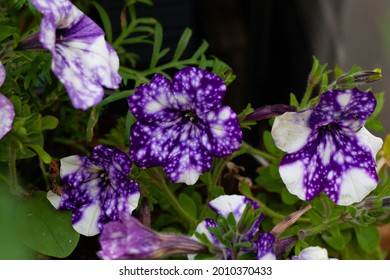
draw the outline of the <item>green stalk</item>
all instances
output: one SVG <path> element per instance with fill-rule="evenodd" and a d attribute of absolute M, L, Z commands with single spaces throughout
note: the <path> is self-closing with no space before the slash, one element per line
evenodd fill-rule
<path fill-rule="evenodd" d="M 198 222 L 198 221 L 188 214 L 182 207 L 171 190 L 167 185 L 164 179 L 160 184 L 162 190 L 171 203 L 171 205 L 175 208 L 176 212 L 180 215 L 183 220 L 186 221 L 190 228 L 195 228 Z"/>

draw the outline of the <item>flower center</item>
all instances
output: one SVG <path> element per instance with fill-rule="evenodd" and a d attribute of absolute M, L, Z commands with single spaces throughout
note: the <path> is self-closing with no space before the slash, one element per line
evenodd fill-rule
<path fill-rule="evenodd" d="M 101 171 L 99 176 L 104 180 L 109 181 L 110 180 L 108 175 L 105 171 Z"/>
<path fill-rule="evenodd" d="M 183 117 L 189 119 L 192 123 L 196 122 L 197 117 L 195 113 L 189 110 L 185 111 L 183 111 L 182 114 Z"/>

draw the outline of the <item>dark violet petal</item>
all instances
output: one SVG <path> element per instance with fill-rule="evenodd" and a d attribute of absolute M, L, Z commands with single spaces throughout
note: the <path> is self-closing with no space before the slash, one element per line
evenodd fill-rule
<path fill-rule="evenodd" d="M 362 92 L 356 88 L 351 90 L 335 90 L 326 92 L 321 95 L 320 101 L 317 107 L 313 109 L 314 112 L 308 122 L 309 127 L 315 129 L 321 126 L 331 123 L 337 123 L 342 129 L 346 129 L 355 132 L 362 127 L 367 119 L 375 109 L 376 105 L 376 101 L 372 92 Z"/>
<path fill-rule="evenodd" d="M 188 110 L 192 110 L 194 113 L 199 114 L 205 113 L 215 107 L 218 107 L 224 96 L 226 89 L 224 82 L 221 78 L 214 74 L 202 69 L 193 67 L 185 67 L 176 73 L 172 80 L 173 86 L 173 92 L 175 95 L 179 108 L 184 111 Z"/>
<path fill-rule="evenodd" d="M 276 104 L 274 105 L 267 105 L 256 109 L 251 113 L 245 117 L 244 121 L 258 121 L 268 119 L 282 114 L 286 112 L 294 112 L 298 109 L 294 106 L 283 104 Z"/>
<path fill-rule="evenodd" d="M 127 213 L 131 213 L 138 206 L 138 202 L 140 197 L 140 193 L 139 188 L 137 183 L 127 178 L 120 180 L 111 180 L 109 185 L 103 190 L 101 194 L 100 201 L 101 214 L 98 221 L 100 230 L 104 225 L 104 224 L 110 221 L 119 221 L 119 214 L 122 212 Z"/>
<path fill-rule="evenodd" d="M 167 162 L 170 157 L 173 150 L 178 144 L 178 139 L 181 132 L 181 125 L 176 123 L 166 123 L 165 126 L 149 123 L 136 122 L 131 128 L 130 145 L 130 156 L 133 162 L 139 167 L 144 168 L 152 167 L 162 165 Z"/>
<path fill-rule="evenodd" d="M 212 156 L 221 157 L 227 156 L 240 148 L 242 140 L 242 133 L 240 125 L 236 114 L 232 111 L 230 107 L 226 106 L 223 106 L 216 109 L 208 112 L 204 114 L 199 116 L 207 125 L 203 129 L 206 133 L 202 134 L 201 140 L 204 147 L 209 151 Z"/>
<path fill-rule="evenodd" d="M 194 125 L 190 121 L 182 125 L 178 131 L 181 133 L 177 139 L 179 140 L 170 154 L 166 162 L 163 166 L 164 170 L 172 182 L 177 183 L 185 183 L 189 185 L 195 184 L 201 174 L 211 169 L 212 159 L 209 153 L 200 142 L 199 138 L 201 131 Z"/>
<path fill-rule="evenodd" d="M 257 254 L 256 259 L 259 260 L 276 260 L 274 246 L 275 241 L 275 237 L 273 234 L 269 233 L 261 233 L 256 240 L 253 245 L 257 250 Z"/>
<path fill-rule="evenodd" d="M 13 104 L 9 101 L 9 99 L 0 93 L 0 120 L 1 118 L 0 127 L 0 139 L 12 129 L 12 126 L 15 115 L 14 108 Z"/>
<path fill-rule="evenodd" d="M 177 105 L 176 99 L 171 90 L 171 82 L 161 74 L 156 74 L 148 84 L 144 84 L 137 87 L 134 94 L 128 98 L 128 102 L 130 110 L 135 117 L 140 121 L 148 123 L 162 123 L 169 122 L 180 117 L 180 112 Z"/>

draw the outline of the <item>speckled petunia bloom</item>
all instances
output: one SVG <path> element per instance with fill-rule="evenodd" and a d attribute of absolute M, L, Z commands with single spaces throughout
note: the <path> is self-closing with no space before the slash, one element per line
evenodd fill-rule
<path fill-rule="evenodd" d="M 372 135 L 364 126 L 366 120 L 374 110 L 376 106 L 376 101 L 372 92 L 363 92 L 357 89 L 350 90 L 336 90 L 325 92 L 321 95 L 319 103 L 316 107 L 300 112 L 288 112 L 276 118 L 271 132 L 275 142 L 276 146 L 287 153 L 283 158 L 279 167 L 280 174 L 289 191 L 304 200 L 310 200 L 323 191 L 336 203 L 340 205 L 348 205 L 360 201 L 377 186 L 378 179 L 376 171 L 376 162 L 375 157 L 383 143 L 382 139 Z"/>
<path fill-rule="evenodd" d="M 143 168 L 162 166 L 172 182 L 178 183 L 182 182 L 190 185 L 195 183 L 199 176 L 211 168 L 212 157 L 223 157 L 229 155 L 240 147 L 242 139 L 242 134 L 237 116 L 230 107 L 220 105 L 226 90 L 223 80 L 216 75 L 202 69 L 191 67 L 185 67 L 174 75 L 172 82 L 160 74 L 156 74 L 150 82 L 137 87 L 135 93 L 129 97 L 128 101 L 131 113 L 138 119 L 131 129 L 131 139 L 130 156 L 136 165 Z"/>
<path fill-rule="evenodd" d="M 105 33 L 97 24 L 84 14 L 68 0 L 29 0 L 44 16 L 42 20 L 39 35 L 39 39 L 42 46 L 50 51 L 53 59 L 52 64 L 52 69 L 55 74 L 64 85 L 70 97 L 73 107 L 85 110 L 97 104 L 102 100 L 104 93 L 103 86 L 110 88 L 118 88 L 121 81 L 121 77 L 118 73 L 119 65 L 119 60 L 117 55 L 113 48 L 106 42 L 104 37 Z"/>
<path fill-rule="evenodd" d="M 60 175 L 64 182 L 62 189 L 62 194 L 58 195 L 51 191 L 48 192 L 47 197 L 53 206 L 60 210 L 71 210 L 73 227 L 81 234 L 88 236 L 92 236 L 100 233 L 104 225 L 110 221 L 119 221 L 119 212 L 125 212 L 130 213 L 137 207 L 140 194 L 138 185 L 128 177 L 131 167 L 131 162 L 128 155 L 115 148 L 110 148 L 103 145 L 98 145 L 92 152 L 90 157 L 74 155 L 61 159 L 61 164 Z"/>
<path fill-rule="evenodd" d="M 254 201 L 244 196 L 238 195 L 222 195 L 209 202 L 209 207 L 220 216 L 227 218 L 231 212 L 238 226 L 237 231 L 232 239 L 234 239 L 234 243 L 248 242 L 252 243 L 252 247 L 242 247 L 238 255 L 252 251 L 255 255 L 255 258 L 259 260 L 268 259 L 270 260 L 275 259 L 274 245 L 275 241 L 275 237 L 270 233 L 259 233 L 259 227 L 260 223 L 263 218 L 263 213 L 258 217 L 249 228 L 246 228 L 242 233 L 239 227 L 245 209 L 248 203 L 250 203 L 250 207 L 255 210 L 259 209 L 259 205 Z M 210 229 L 218 227 L 217 221 L 213 219 L 207 218 L 198 225 L 195 232 L 199 234 L 204 234 L 207 238 L 215 247 L 219 248 L 221 255 L 216 257 L 222 259 L 233 259 L 233 254 L 232 250 L 224 245 Z M 194 258 L 193 254 L 188 256 L 190 259 Z M 195 233 L 192 237 L 196 239 Z"/>
<path fill-rule="evenodd" d="M 14 107 L 7 97 L 0 93 L 0 139 L 12 129 L 12 124 L 15 116 Z M 0 63 L 0 87 L 2 86 L 5 80 L 6 75 L 6 71 L 5 68 L 1 62 Z"/>

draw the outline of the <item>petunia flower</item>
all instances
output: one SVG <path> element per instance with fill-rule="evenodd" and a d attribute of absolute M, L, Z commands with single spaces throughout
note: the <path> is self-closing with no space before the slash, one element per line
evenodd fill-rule
<path fill-rule="evenodd" d="M 0 125 L 0 139 L 12 129 L 12 124 L 15 116 L 14 107 L 7 97 L 0 93 L 0 120 L 1 118 Z M 1 62 L 0 63 L 0 87 L 2 86 L 5 80 L 6 75 L 6 71 L 4 66 L 3 66 Z"/>
<path fill-rule="evenodd" d="M 143 168 L 162 166 L 172 182 L 178 183 L 182 182 L 190 185 L 195 183 L 199 176 L 211 168 L 212 157 L 224 157 L 229 155 L 239 148 L 242 140 L 242 134 L 237 116 L 230 107 L 220 105 L 226 90 L 223 80 L 216 75 L 202 69 L 191 67 L 186 67 L 176 73 L 171 82 L 161 74 L 156 74 L 149 83 L 137 87 L 135 93 L 129 97 L 128 101 L 131 113 L 136 117 L 137 121 L 131 128 L 131 139 L 130 156 L 136 165 Z"/>
<path fill-rule="evenodd" d="M 229 229 L 220 229 L 221 237 L 217 236 L 213 230 L 219 226 L 217 220 L 208 218 L 202 221 L 197 227 L 195 232 L 199 234 L 204 234 L 210 242 L 212 244 L 222 252 L 222 255 L 216 257 L 223 259 L 232 259 L 234 254 L 232 248 L 239 243 L 247 242 L 251 243 L 251 247 L 243 247 L 239 250 L 238 255 L 248 252 L 252 252 L 256 254 L 256 259 L 275 259 L 274 245 L 275 241 L 275 237 L 270 233 L 259 233 L 259 225 L 263 217 L 262 213 L 247 227 L 241 228 L 243 216 L 248 203 L 253 210 L 259 209 L 259 205 L 252 200 L 240 195 L 222 195 L 209 202 L 209 207 L 220 216 L 226 219 L 231 214 L 232 214 L 237 224 L 237 229 L 231 239 L 231 246 L 227 246 L 227 240 L 219 240 L 224 235 L 229 235 Z M 194 255 L 188 255 L 190 259 L 194 258 Z M 196 234 L 194 234 L 193 238 L 197 239 Z"/>
<path fill-rule="evenodd" d="M 97 104 L 102 100 L 104 93 L 103 87 L 114 88 L 118 88 L 121 81 L 121 77 L 118 73 L 119 65 L 119 60 L 117 55 L 113 48 L 105 41 L 104 37 L 105 33 L 98 25 L 83 13 L 68 0 L 31 0 L 31 2 L 44 16 L 42 20 L 39 35 L 39 40 L 42 46 L 50 51 L 52 55 L 52 69 L 54 73 L 64 85 L 70 97 L 72 103 L 75 108 L 79 108 L 85 110 Z M 33 35 L 29 40 L 32 44 L 37 35 Z"/>
<path fill-rule="evenodd" d="M 298 256 L 292 256 L 292 259 L 295 260 L 336 260 L 333 258 L 329 258 L 328 255 L 328 251 L 325 249 L 318 246 L 312 246 L 302 250 Z"/>
<path fill-rule="evenodd" d="M 103 145 L 98 145 L 92 152 L 90 157 L 74 155 L 61 159 L 61 164 L 60 175 L 65 183 L 62 188 L 62 194 L 58 195 L 51 191 L 48 192 L 47 197 L 53 206 L 60 210 L 72 210 L 72 223 L 75 230 L 81 234 L 88 236 L 92 236 L 98 234 L 106 223 L 110 221 L 118 221 L 120 212 L 130 213 L 137 207 L 140 194 L 138 186 L 135 182 L 128 177 L 131 167 L 131 162 L 128 156 L 121 151 L 115 148 L 109 148 Z"/>
<path fill-rule="evenodd" d="M 376 164 L 375 156 L 383 144 L 383 140 L 372 135 L 364 126 L 366 120 L 374 110 L 376 106 L 376 101 L 372 92 L 363 92 L 357 89 L 350 90 L 335 90 L 322 93 L 318 106 L 299 112 L 288 112 L 276 118 L 271 131 L 276 146 L 287 153 L 283 158 L 279 167 L 280 174 L 289 191 L 304 200 L 311 200 L 322 191 L 326 194 L 336 203 L 340 205 L 348 205 L 360 201 L 377 186 L 378 178 L 375 168 Z"/>
<path fill-rule="evenodd" d="M 105 225 L 99 240 L 102 250 L 96 253 L 102 259 L 158 259 L 172 255 L 179 254 L 198 253 L 207 252 L 207 248 L 200 243 L 186 236 L 177 234 L 161 233 L 156 232 L 140 223 L 137 219 L 126 213 L 121 213 L 121 222 L 110 222 Z"/>

